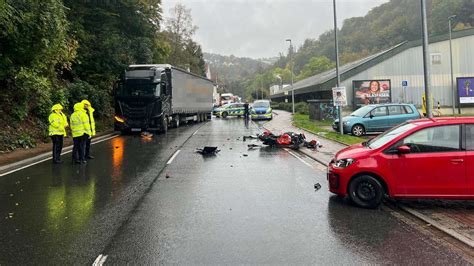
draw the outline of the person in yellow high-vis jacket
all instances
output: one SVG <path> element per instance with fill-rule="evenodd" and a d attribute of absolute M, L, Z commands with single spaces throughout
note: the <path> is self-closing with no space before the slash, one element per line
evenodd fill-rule
<path fill-rule="evenodd" d="M 91 129 L 90 125 L 89 118 L 84 109 L 84 105 L 81 103 L 76 103 L 74 106 L 74 112 L 70 118 L 70 124 L 73 140 L 73 162 L 78 164 L 82 163 L 86 163 L 85 152 L 85 147 L 86 141 L 92 133 L 91 134 Z"/>
<path fill-rule="evenodd" d="M 85 155 L 87 159 L 93 159 L 94 157 L 90 154 L 91 138 L 96 134 L 95 127 L 95 122 L 93 114 L 95 110 L 96 109 L 92 108 L 91 103 L 87 100 L 82 100 L 81 104 L 82 103 L 84 104 L 84 108 L 89 118 L 90 128 L 91 126 L 91 134 L 87 140 L 86 141 L 85 151 Z"/>
<path fill-rule="evenodd" d="M 52 106 L 51 111 L 52 111 L 49 117 L 49 136 L 51 137 L 53 145 L 52 150 L 53 159 L 53 163 L 58 164 L 63 162 L 60 158 L 63 146 L 63 138 L 67 136 L 66 132 L 66 128 L 68 125 L 67 119 L 64 113 L 62 112 L 63 108 L 60 104 L 56 104 Z"/>

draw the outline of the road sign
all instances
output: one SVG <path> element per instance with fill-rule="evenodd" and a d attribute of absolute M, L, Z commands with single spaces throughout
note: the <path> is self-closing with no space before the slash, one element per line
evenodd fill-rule
<path fill-rule="evenodd" d="M 333 96 L 333 100 L 334 106 L 340 106 L 342 107 L 347 106 L 346 88 L 344 87 L 334 87 L 333 89 L 332 87 Z"/>
<path fill-rule="evenodd" d="M 402 100 L 405 102 L 407 102 L 407 95 L 406 91 L 408 87 L 408 82 L 407 80 L 403 80 L 402 83 L 402 89 L 403 87 L 402 94 Z"/>
<path fill-rule="evenodd" d="M 284 91 L 284 95 L 288 95 L 289 94 L 288 91 Z"/>

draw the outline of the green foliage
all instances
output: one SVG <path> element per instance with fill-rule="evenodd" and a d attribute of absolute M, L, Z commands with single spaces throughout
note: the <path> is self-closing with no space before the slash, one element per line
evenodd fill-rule
<path fill-rule="evenodd" d="M 349 145 L 363 142 L 365 139 L 357 137 L 350 135 L 341 135 L 335 131 L 326 129 L 321 127 L 318 122 L 309 120 L 309 115 L 301 115 L 295 114 L 293 117 L 293 125 L 297 127 L 302 128 L 316 135 L 332 140 L 338 141 Z"/>
<path fill-rule="evenodd" d="M 165 35 L 171 46 L 171 51 L 167 61 L 172 64 L 186 70 L 188 69 L 192 72 L 199 75 L 205 75 L 205 64 L 201 47 L 195 42 L 191 38 L 197 29 L 197 27 L 192 24 L 191 10 L 187 8 L 183 5 L 178 3 L 177 5 L 170 10 L 172 15 L 167 21 L 166 30 Z"/>
<path fill-rule="evenodd" d="M 308 103 L 304 102 L 297 102 L 299 103 L 295 103 L 295 111 L 296 113 L 308 115 L 309 113 L 309 107 Z"/>
<path fill-rule="evenodd" d="M 301 80 L 315 75 L 331 69 L 335 67 L 335 63 L 331 61 L 326 57 L 324 56 L 320 56 L 322 57 L 315 57 L 311 58 L 309 62 L 303 67 L 300 73 L 297 77 L 296 80 Z"/>
<path fill-rule="evenodd" d="M 50 80 L 34 71 L 26 69 L 21 69 L 15 78 L 15 83 L 18 87 L 17 92 L 13 95 L 16 99 L 14 103 L 12 103 L 13 109 L 13 113 L 18 121 L 24 120 L 28 114 L 33 113 L 41 120 L 46 120 L 50 112 L 50 109 L 52 105 L 51 98 L 51 84 Z M 34 101 L 30 100 L 34 98 Z"/>
<path fill-rule="evenodd" d="M 432 14 L 431 24 L 429 24 L 431 31 L 436 34 L 445 34 L 448 30 L 448 17 L 456 14 L 456 18 L 453 20 L 452 25 L 456 30 L 459 30 L 472 27 L 474 26 L 474 1 L 470 0 L 452 0 L 448 1 L 444 0 L 432 0 Z"/>
<path fill-rule="evenodd" d="M 22 133 L 17 140 L 15 144 L 19 147 L 24 148 L 32 148 L 36 146 L 36 142 L 29 134 L 23 133 Z"/>
<path fill-rule="evenodd" d="M 168 32 L 160 31 L 161 18 L 161 0 L 78 1 L 74 0 L 0 0 L 0 114 L 2 118 L 0 125 L 4 129 L 0 138 L 0 150 L 32 146 L 35 140 L 46 136 L 47 120 L 52 104 L 61 103 L 66 109 L 71 111 L 73 104 L 87 98 L 95 108 L 98 121 L 103 121 L 113 115 L 112 104 L 112 89 L 115 81 L 128 64 L 175 63 L 174 58 L 169 56 L 174 47 L 170 40 Z M 179 47 L 184 51 L 183 55 L 194 73 L 203 74 L 204 62 L 201 47 L 189 37 Z"/>
<path fill-rule="evenodd" d="M 297 102 L 299 103 L 295 103 L 295 113 L 299 114 L 308 115 L 309 113 L 309 107 L 308 103 L 304 102 Z M 273 103 L 273 101 L 271 105 L 273 109 L 282 110 L 289 111 L 287 112 L 292 112 L 293 105 L 289 102 L 287 103 L 283 102 L 279 103 Z"/>
<path fill-rule="evenodd" d="M 106 91 L 98 89 L 101 85 L 94 86 L 85 81 L 80 80 L 75 82 L 67 84 L 67 95 L 69 104 L 69 111 L 72 112 L 73 105 L 78 102 L 80 102 L 85 99 L 89 100 L 96 111 L 95 115 L 99 115 L 111 116 L 112 113 L 110 112 L 111 108 L 110 101 L 111 96 Z"/>

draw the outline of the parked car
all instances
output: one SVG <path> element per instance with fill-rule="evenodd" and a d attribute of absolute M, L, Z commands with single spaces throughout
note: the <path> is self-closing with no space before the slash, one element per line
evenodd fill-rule
<path fill-rule="evenodd" d="M 235 116 L 240 117 L 244 115 L 244 104 L 242 103 L 229 103 L 217 108 L 213 111 L 213 113 L 216 117 L 220 117 L 225 118 L 229 116 Z"/>
<path fill-rule="evenodd" d="M 423 119 L 408 121 L 384 133 L 369 141 L 348 147 L 338 152 L 328 166 L 327 178 L 329 183 L 329 190 L 333 193 L 343 196 L 349 195 L 350 199 L 359 206 L 369 208 L 375 208 L 380 204 L 385 194 L 393 198 L 429 198 L 452 199 L 474 199 L 474 117 L 443 118 Z"/>
<path fill-rule="evenodd" d="M 271 120 L 272 118 L 272 109 L 270 105 L 270 101 L 266 100 L 256 100 L 252 105 L 252 107 L 250 111 L 250 116 L 252 120 L 262 119 L 266 119 Z"/>
<path fill-rule="evenodd" d="M 344 133 L 351 133 L 355 136 L 361 136 L 368 132 L 382 132 L 408 120 L 421 118 L 421 115 L 413 104 L 378 104 L 374 105 L 367 105 L 360 108 L 342 119 L 343 123 L 343 129 Z M 337 118 L 332 125 L 334 130 L 339 131 L 339 121 Z"/>

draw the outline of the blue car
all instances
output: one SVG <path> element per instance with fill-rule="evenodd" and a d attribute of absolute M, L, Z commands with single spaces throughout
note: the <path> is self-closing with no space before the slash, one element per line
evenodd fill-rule
<path fill-rule="evenodd" d="M 408 120 L 422 118 L 416 107 L 412 104 L 376 104 L 374 105 L 367 105 L 360 108 L 350 114 L 350 116 L 343 117 L 343 129 L 344 133 L 350 133 L 355 136 L 361 136 L 368 132 L 382 132 Z M 334 130 L 339 131 L 339 121 L 337 118 L 332 125 Z"/>
<path fill-rule="evenodd" d="M 266 100 L 256 100 L 252 105 L 252 107 L 250 111 L 250 116 L 252 120 L 264 119 L 271 120 L 273 116 L 272 115 L 272 109 L 270 106 L 270 101 Z"/>

